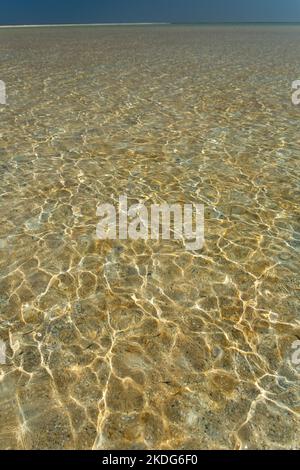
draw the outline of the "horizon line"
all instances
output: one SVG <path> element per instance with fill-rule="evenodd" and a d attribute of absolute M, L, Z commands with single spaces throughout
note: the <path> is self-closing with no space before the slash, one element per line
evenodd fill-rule
<path fill-rule="evenodd" d="M 88 26 L 123 26 L 164 25 L 221 25 L 228 24 L 232 25 L 251 24 L 290 24 L 294 25 L 296 24 L 300 24 L 300 21 L 231 21 L 224 21 L 208 22 L 203 21 L 201 22 L 134 22 L 94 23 L 58 23 L 48 24 L 44 23 L 38 24 L 18 24 L 0 25 L 0 28 L 25 28 L 48 27 L 65 27 Z"/>
<path fill-rule="evenodd" d="M 127 22 L 124 22 L 120 23 L 64 23 L 42 24 L 44 23 L 38 24 L 27 24 L 5 25 L 0 25 L 0 28 L 12 28 L 19 27 L 17 28 L 36 27 L 62 27 L 83 26 L 114 26 L 125 25 L 123 26 L 130 25 L 155 25 L 153 24 L 166 25 L 170 24 L 172 23 L 162 22 L 137 22 L 131 23 Z"/>

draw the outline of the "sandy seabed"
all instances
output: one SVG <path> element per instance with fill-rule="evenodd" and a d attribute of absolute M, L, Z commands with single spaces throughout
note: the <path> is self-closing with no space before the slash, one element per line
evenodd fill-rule
<path fill-rule="evenodd" d="M 300 415 L 299 372 L 292 362 L 292 346 L 300 337 L 299 308 L 300 230 L 299 191 L 300 163 L 300 108 L 291 103 L 291 82 L 300 78 L 300 26 L 138 26 L 0 29 L 0 79 L 6 83 L 8 106 L 0 106 L 0 339 L 6 347 L 6 362 L 0 366 L 0 449 L 300 449 Z M 97 240 L 97 204 L 111 203 L 126 193 L 131 204 L 143 200 L 147 203 L 201 203 L 205 205 L 205 246 L 200 252 L 188 252 L 179 240 Z"/>

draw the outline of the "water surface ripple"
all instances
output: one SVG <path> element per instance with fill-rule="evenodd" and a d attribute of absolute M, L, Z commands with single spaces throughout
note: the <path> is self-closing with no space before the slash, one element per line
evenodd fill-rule
<path fill-rule="evenodd" d="M 7 361 L 0 368 L 0 449 L 300 449 L 299 420 L 300 409 L 299 374 L 291 361 L 292 343 L 300 338 L 299 308 L 300 194 L 300 108 L 291 104 L 291 82 L 300 78 L 300 26 L 131 26 L 15 29 L 0 30 L 0 78 L 7 84 L 8 106 L 0 106 L 0 221 L 0 338 L 7 346 Z M 131 203 L 144 199 L 148 203 L 204 203 L 206 244 L 201 252 L 188 252 L 179 241 L 102 241 L 96 239 L 96 205 L 113 201 L 126 193 Z"/>

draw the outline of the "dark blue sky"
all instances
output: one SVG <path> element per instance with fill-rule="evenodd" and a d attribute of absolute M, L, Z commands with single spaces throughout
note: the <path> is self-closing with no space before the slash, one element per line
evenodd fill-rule
<path fill-rule="evenodd" d="M 0 24 L 38 24 L 61 23 L 134 22 L 201 22 L 270 21 L 289 21 L 300 22 L 300 0 L 0 0 Z"/>

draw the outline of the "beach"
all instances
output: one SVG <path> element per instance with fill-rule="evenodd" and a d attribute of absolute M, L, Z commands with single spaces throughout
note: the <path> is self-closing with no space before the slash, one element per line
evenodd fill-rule
<path fill-rule="evenodd" d="M 292 104 L 292 82 L 300 78 L 300 25 L 261 25 L 161 25 L 85 26 L 30 28 L 0 28 L 0 78 L 6 86 L 7 105 L 0 105 L 0 339 L 7 354 L 0 365 L 0 449 L 300 449 L 299 363 L 292 358 L 300 336 L 299 311 L 300 228 L 299 191 L 300 163 L 300 107 Z M 130 204 L 204 204 L 205 240 L 203 248 L 191 251 L 179 240 L 97 239 L 98 205 L 113 203 L 126 194 Z"/>

